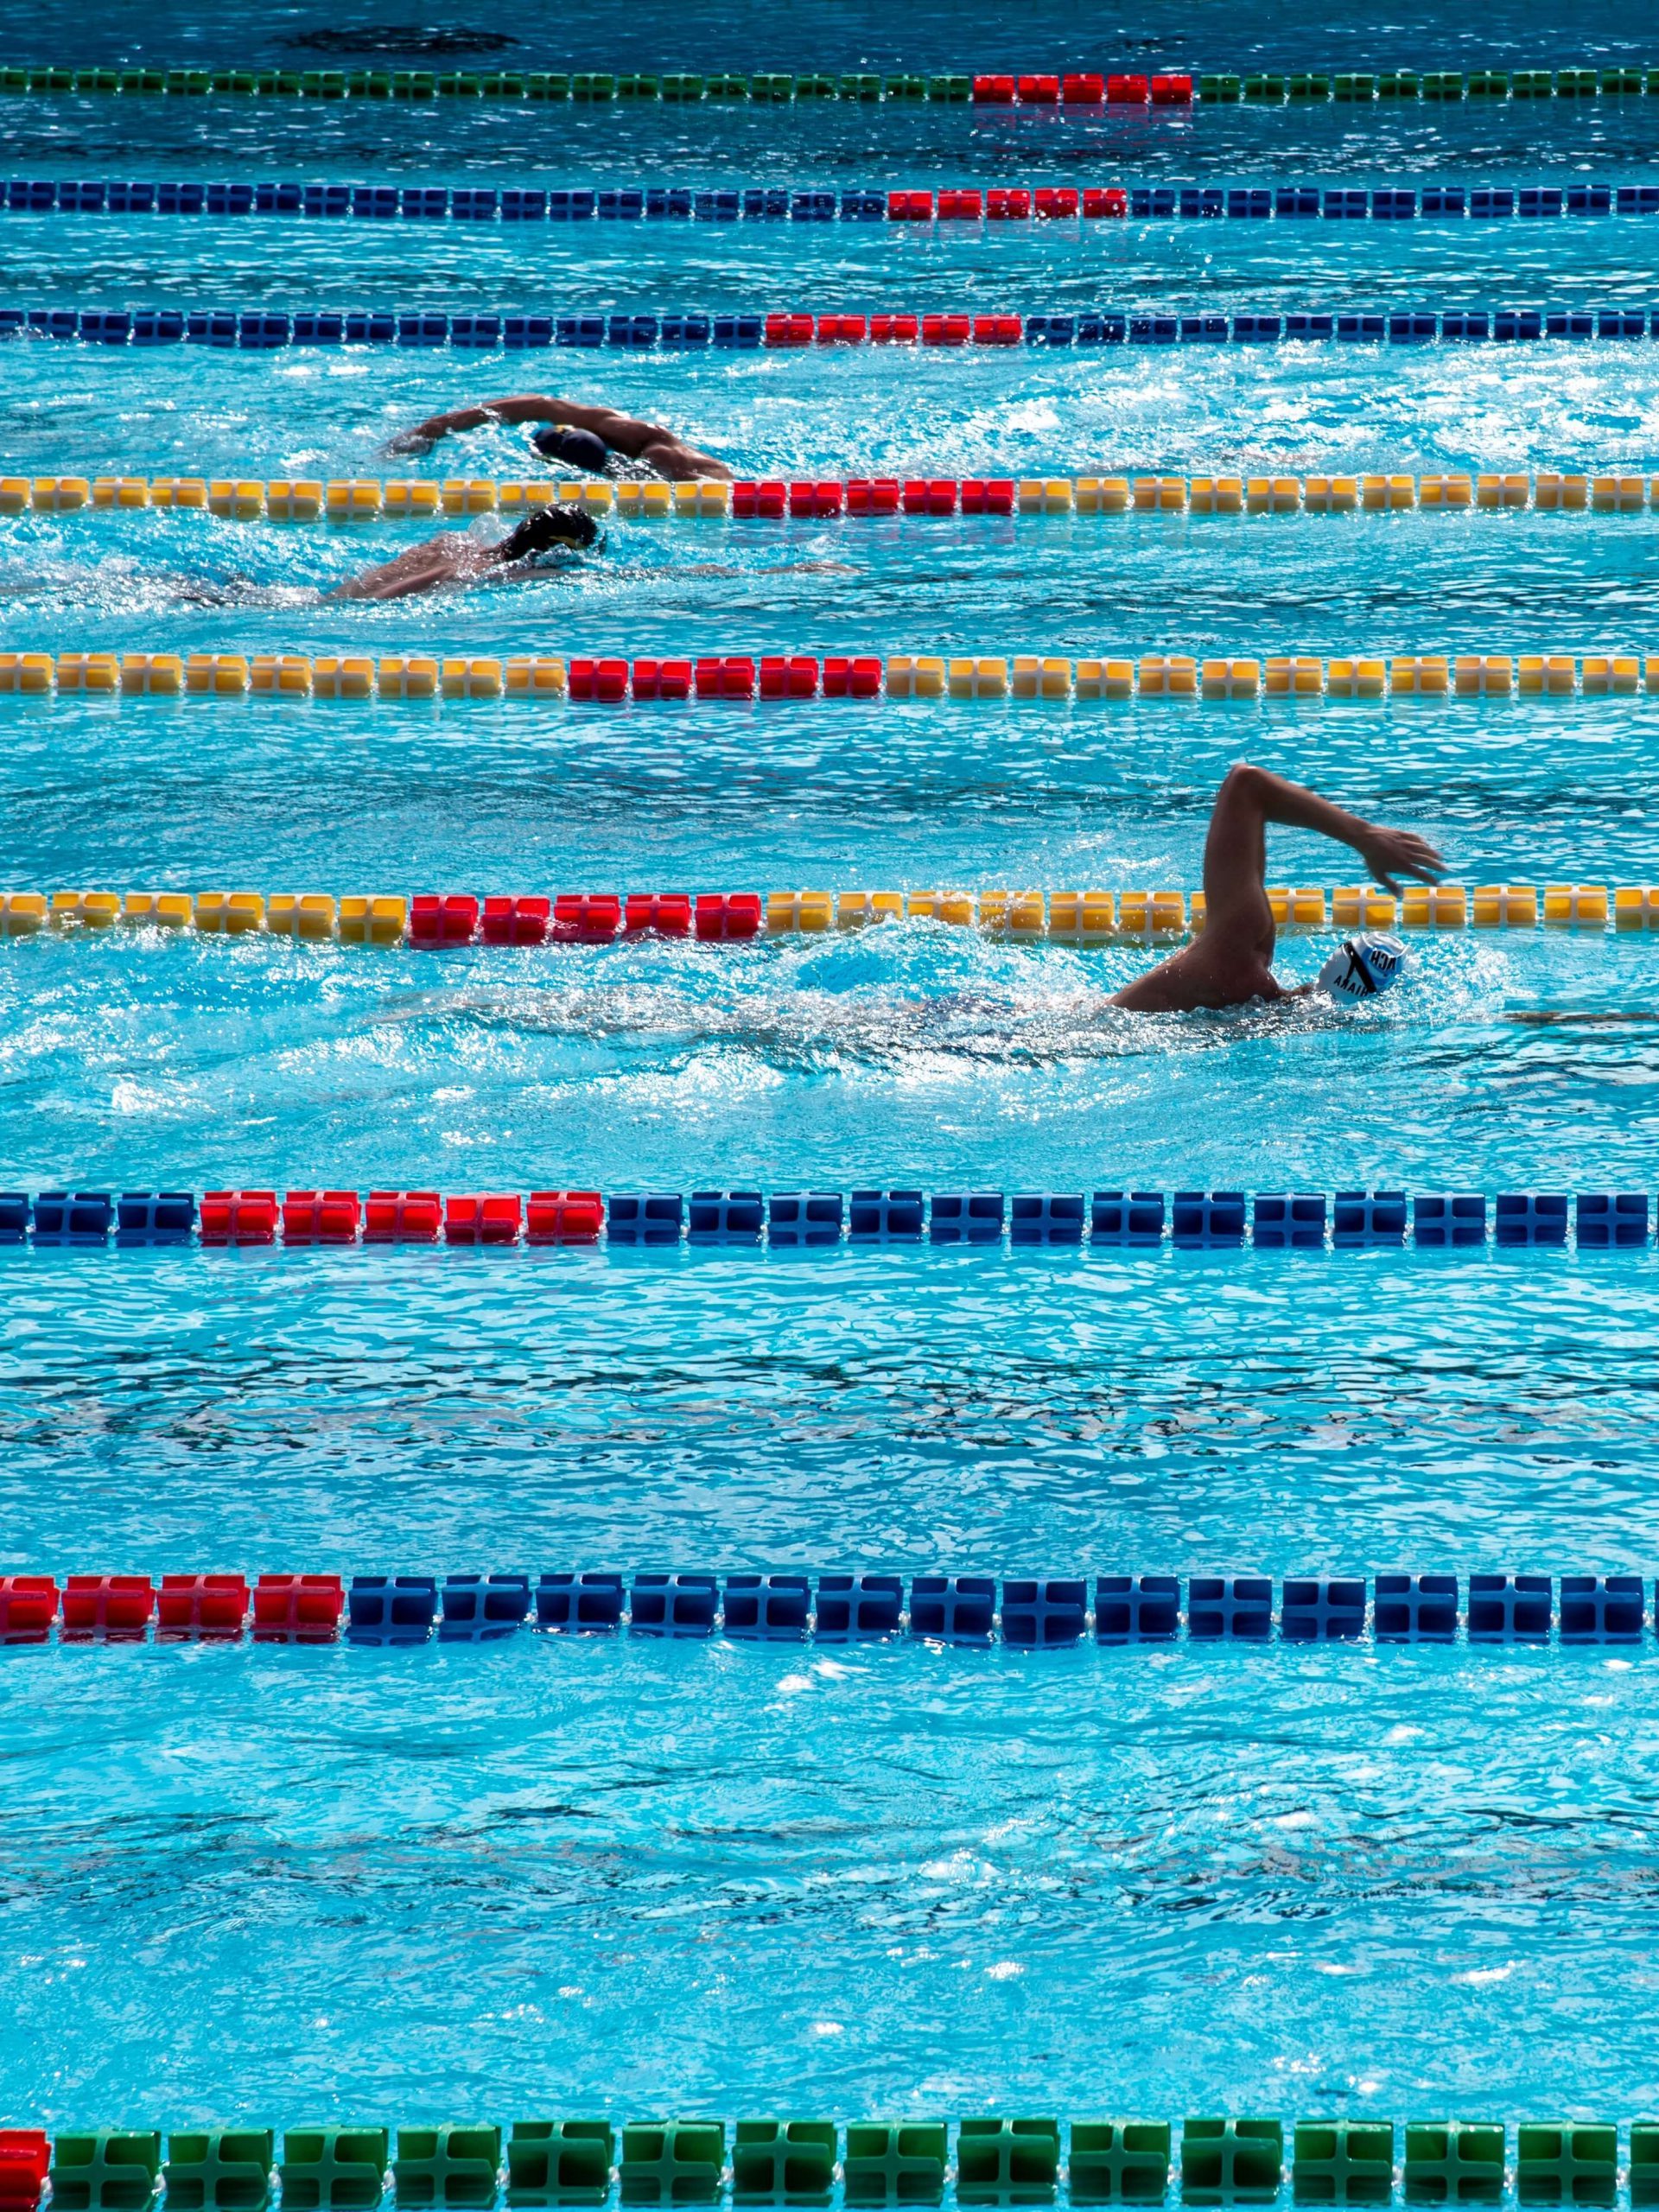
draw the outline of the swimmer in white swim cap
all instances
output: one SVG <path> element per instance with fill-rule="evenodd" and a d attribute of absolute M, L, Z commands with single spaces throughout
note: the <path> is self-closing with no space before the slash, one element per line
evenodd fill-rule
<path fill-rule="evenodd" d="M 1354 1006 L 1391 988 L 1398 979 L 1404 962 L 1404 946 L 1397 938 L 1378 932 L 1369 932 L 1344 942 L 1322 965 L 1317 987 L 1338 1000 Z"/>
<path fill-rule="evenodd" d="M 1446 872 L 1435 848 L 1414 833 L 1385 829 L 1329 804 L 1315 793 L 1251 765 L 1235 765 L 1222 784 L 1211 816 L 1204 858 L 1205 927 L 1190 943 L 1115 995 L 1112 1003 L 1133 1011 L 1177 1012 L 1303 996 L 1320 988 L 1347 1001 L 1368 995 L 1362 976 L 1373 992 L 1397 976 L 1401 950 L 1395 940 L 1376 937 L 1354 939 L 1328 962 L 1318 984 L 1286 992 L 1272 972 L 1275 929 L 1266 887 L 1265 829 L 1270 823 L 1312 830 L 1354 849 L 1377 884 L 1397 893 L 1400 878 L 1433 883 Z"/>

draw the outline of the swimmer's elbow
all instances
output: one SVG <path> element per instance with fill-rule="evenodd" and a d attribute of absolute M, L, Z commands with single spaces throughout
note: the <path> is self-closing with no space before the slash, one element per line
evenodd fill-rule
<path fill-rule="evenodd" d="M 1229 770 L 1219 788 L 1218 798 L 1237 800 L 1262 798 L 1268 781 L 1266 772 L 1247 761 L 1240 760 L 1235 762 Z"/>

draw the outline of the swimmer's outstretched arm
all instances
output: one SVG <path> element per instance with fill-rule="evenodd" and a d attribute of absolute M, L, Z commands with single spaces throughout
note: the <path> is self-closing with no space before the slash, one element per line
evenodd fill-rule
<path fill-rule="evenodd" d="M 592 428 L 594 424 L 580 421 L 580 416 L 601 412 L 543 395 L 523 394 L 471 405 L 434 416 L 389 442 L 389 451 L 421 452 L 451 432 L 474 429 L 493 422 L 513 424 L 527 422 L 550 421 L 569 422 L 578 427 Z"/>
<path fill-rule="evenodd" d="M 1445 872 L 1436 849 L 1414 833 L 1389 830 L 1332 804 L 1317 793 L 1245 762 L 1230 769 L 1217 794 L 1206 840 L 1204 864 L 1205 925 L 1195 940 L 1116 995 L 1114 1002 L 1135 1011 L 1176 1011 L 1230 1006 L 1286 995 L 1271 970 L 1276 934 L 1266 888 L 1265 829 L 1269 823 L 1309 830 L 1355 849 L 1376 882 L 1396 893 L 1400 876 L 1431 882 Z"/>
<path fill-rule="evenodd" d="M 1333 804 L 1310 790 L 1245 762 L 1231 768 L 1217 794 L 1205 849 L 1205 889 L 1211 918 L 1219 902 L 1224 909 L 1234 896 L 1264 893 L 1266 862 L 1264 830 L 1267 823 L 1306 829 L 1351 847 L 1364 860 L 1375 881 L 1397 894 L 1400 875 L 1430 882 L 1444 874 L 1444 863 L 1435 849 L 1414 833 L 1388 830 Z"/>
<path fill-rule="evenodd" d="M 390 452 L 423 452 L 451 431 L 471 429 L 493 422 L 510 424 L 551 421 L 590 431 L 614 452 L 652 466 L 664 477 L 679 480 L 732 478 L 734 472 L 724 463 L 695 448 L 663 426 L 629 417 L 613 409 L 545 395 L 523 393 L 436 415 L 390 442 Z"/>

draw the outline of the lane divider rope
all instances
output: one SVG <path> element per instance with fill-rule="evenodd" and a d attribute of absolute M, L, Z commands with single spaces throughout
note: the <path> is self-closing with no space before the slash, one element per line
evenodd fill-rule
<path fill-rule="evenodd" d="M 276 2190 L 289 2212 L 366 2212 L 385 2198 L 410 2207 L 469 2207 L 527 2206 L 718 2204 L 830 2204 L 839 2184 L 846 2205 L 941 2204 L 949 2188 L 958 2204 L 1055 2202 L 1164 2205 L 1173 2178 L 1182 2204 L 1274 2202 L 1285 2182 L 1285 2122 L 1274 2117 L 1186 2117 L 1177 2136 L 1169 2120 L 988 2116 L 887 2120 L 658 2119 L 621 2125 L 592 2117 L 516 2121 L 506 2136 L 497 2123 L 423 2123 L 392 2132 L 375 2124 L 288 2127 L 278 2159 L 275 2129 L 244 2122 L 168 2134 L 156 2130 L 106 2127 L 48 2134 L 36 2127 L 0 2130 L 0 2180 L 9 2212 L 35 2212 L 48 2180 L 60 2212 L 144 2212 L 161 2188 L 181 2212 L 264 2212 Z M 1504 2120 L 1419 2120 L 1405 2124 L 1402 2161 L 1394 2120 L 1372 2116 L 1293 2121 L 1291 2177 L 1295 2202 L 1331 2205 L 1408 2203 L 1502 2202 L 1511 2186 L 1520 2204 L 1613 2205 L 1624 2188 L 1633 2208 L 1659 2202 L 1659 2122 L 1521 2121 L 1513 2133 Z"/>
<path fill-rule="evenodd" d="M 1560 186 L 1423 186 L 1045 185 L 849 188 L 739 185 L 708 188 L 648 185 L 510 188 L 271 181 L 257 182 L 104 179 L 13 179 L 0 186 L 0 209 L 13 213 L 164 216 L 506 223 L 602 220 L 882 221 L 901 224 L 1112 219 L 1495 219 L 1659 214 L 1659 185 L 1614 185 L 1580 181 Z"/>
<path fill-rule="evenodd" d="M 132 69 L 12 65 L 0 68 L 0 92 L 159 94 L 415 101 L 448 98 L 501 100 L 699 104 L 749 101 L 769 104 L 840 99 L 862 104 L 1001 102 L 1002 82 L 1025 89 L 1019 94 L 1028 105 L 1185 106 L 1193 101 L 1190 73 L 1148 74 L 1143 68 L 1008 78 L 960 73 L 925 75 L 862 72 L 836 74 L 563 72 L 306 71 L 164 68 Z"/>
<path fill-rule="evenodd" d="M 950 2188 L 957 2203 L 1053 2202 L 1062 2186 L 1069 2203 L 1166 2203 L 1173 2178 L 1181 2203 L 1272 2202 L 1285 2183 L 1285 2122 L 1274 2117 L 1185 2118 L 1176 2133 L 1168 2120 L 978 2117 L 896 2121 L 782 2120 L 664 2119 L 614 2126 L 607 2118 L 570 2118 L 494 2123 L 423 2123 L 391 2131 L 374 2124 L 289 2127 L 278 2162 L 275 2129 L 242 2122 L 168 2134 L 164 2164 L 161 2131 L 104 2127 L 56 2134 L 29 2127 L 0 2131 L 0 2179 L 9 2212 L 35 2212 L 48 2179 L 61 2212 L 143 2212 L 162 2186 L 181 2212 L 264 2212 L 276 2188 L 289 2212 L 364 2212 L 391 2192 L 399 2205 L 494 2209 L 505 2186 L 507 2206 L 720 2203 L 830 2203 L 838 2183 L 846 2205 L 940 2204 Z M 1510 2187 L 1520 2204 L 1613 2205 L 1624 2188 L 1633 2208 L 1659 2202 L 1659 2122 L 1521 2121 L 1513 2133 L 1505 2120 L 1418 2120 L 1405 2124 L 1402 2162 L 1395 2122 L 1370 2116 L 1293 2121 L 1291 2177 L 1295 2202 L 1331 2205 L 1412 2203 L 1502 2202 Z"/>
<path fill-rule="evenodd" d="M 704 480 L 681 483 L 458 476 L 439 479 L 257 479 L 230 476 L 0 475 L 0 514 L 142 512 L 205 512 L 226 520 L 340 524 L 521 512 L 559 502 L 644 522 L 677 518 L 778 520 L 991 514 L 1039 517 L 1193 514 L 1221 515 L 1506 512 L 1618 514 L 1659 512 L 1659 474 L 1633 466 L 1603 471 L 1363 472 L 1329 474 L 1140 473 L 972 479 Z"/>
<path fill-rule="evenodd" d="M 1047 1577 L 871 1573 L 431 1573 L 301 1574 L 181 1573 L 67 1575 L 18 1573 L 0 1577 L 0 1642 L 225 1640 L 355 1641 L 381 1643 L 496 1640 L 523 1630 L 779 1641 L 873 1639 L 899 1636 L 951 1644 L 1053 1649 L 1090 1640 L 1107 1645 L 1191 1642 L 1639 1645 L 1656 1633 L 1652 1586 L 1639 1574 L 1388 1572 L 1352 1576 L 1107 1574 Z"/>
<path fill-rule="evenodd" d="M 1203 72 L 1149 70 L 1143 65 L 1094 70 L 916 73 L 671 73 L 219 69 L 10 64 L 0 67 L 0 92 L 261 97 L 415 102 L 435 99 L 639 104 L 786 103 L 838 99 L 866 104 L 935 103 L 1063 108 L 1188 106 L 1192 102 L 1370 105 L 1416 99 L 1439 102 L 1637 97 L 1659 93 L 1659 68 L 1643 65 L 1460 70 L 1324 70 Z"/>
<path fill-rule="evenodd" d="M 1086 945 L 1179 937 L 1205 926 L 1205 894 L 1180 889 L 776 890 L 771 892 L 344 894 L 293 892 L 67 889 L 0 892 L 0 939 L 33 938 L 48 931 L 88 941 L 114 929 L 132 929 L 435 950 L 467 946 L 600 945 L 636 941 L 728 944 L 923 922 L 971 929 L 1017 942 Z M 1281 930 L 1568 930 L 1579 933 L 1659 932 L 1659 884 L 1615 886 L 1584 882 L 1464 884 L 1408 885 L 1398 895 L 1370 884 L 1267 887 L 1274 921 Z"/>
<path fill-rule="evenodd" d="M 604 220 L 790 221 L 987 221 L 1126 217 L 1131 209 L 1128 188 L 1120 186 L 946 187 L 932 189 L 741 185 L 704 188 L 643 185 L 529 188 L 398 186 L 277 181 L 260 183 L 16 179 L 0 186 L 0 208 L 18 213 L 55 213 L 232 218 L 270 216 L 300 219 L 494 223 Z M 1596 213 L 1615 212 L 1611 201 L 1572 210 Z M 1573 190 L 1602 195 L 1615 188 L 1585 185 Z M 1634 200 L 1619 213 L 1647 213 Z"/>
<path fill-rule="evenodd" d="M 1016 700 L 1058 704 L 1109 701 L 1414 700 L 1611 699 L 1659 695 L 1659 654 L 1636 652 L 1319 656 L 1212 657 L 1158 653 L 1103 658 L 1028 655 L 708 655 L 675 658 L 454 655 L 416 651 L 376 658 L 365 653 L 180 653 L 88 651 L 0 652 L 0 694 L 49 698 L 238 698 L 396 702 L 469 700 L 546 701 L 613 704 L 651 701 Z"/>
<path fill-rule="evenodd" d="M 1649 1197 L 1642 1192 L 1406 1193 L 1402 1191 L 1257 1193 L 1129 1189 L 1030 1192 L 898 1189 L 822 1190 L 602 1192 L 576 1190 L 443 1195 L 435 1191 L 225 1189 L 196 1195 L 184 1190 L 0 1192 L 0 1246 L 90 1250 L 168 1246 L 353 1248 L 377 1244 L 513 1247 L 609 1244 L 678 1249 L 683 1244 L 747 1249 L 949 1244 L 1196 1249 L 1356 1250 L 1389 1248 L 1484 1252 L 1488 1247 L 1646 1250 L 1651 1243 Z"/>
<path fill-rule="evenodd" d="M 1208 345 L 1325 342 L 1413 346 L 1439 342 L 1640 341 L 1659 335 L 1659 309 L 1604 302 L 1575 308 L 1516 308 L 1444 310 L 1435 307 L 1335 311 L 1159 314 L 1109 309 L 1038 313 L 942 311 L 583 312 L 543 315 L 474 310 L 452 315 L 431 310 L 0 308 L 0 337 L 143 347 L 183 344 L 260 352 L 297 346 L 385 346 L 482 352 L 602 347 L 740 350 L 868 345 L 950 348 Z"/>

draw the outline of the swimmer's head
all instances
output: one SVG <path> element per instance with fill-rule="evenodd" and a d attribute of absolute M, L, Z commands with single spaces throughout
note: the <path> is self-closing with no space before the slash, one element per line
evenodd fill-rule
<path fill-rule="evenodd" d="M 553 505 L 532 510 L 495 549 L 497 562 L 502 566 L 532 561 L 557 549 L 590 549 L 601 535 L 594 517 L 578 507 Z"/>
<path fill-rule="evenodd" d="M 593 432 L 565 424 L 555 423 L 543 427 L 533 435 L 532 442 L 537 451 L 546 458 L 579 470 L 597 474 L 605 471 L 610 451 L 602 440 Z"/>
<path fill-rule="evenodd" d="M 1345 941 L 1326 961 L 1319 972 L 1319 985 L 1344 1004 L 1356 1005 L 1389 988 L 1398 981 L 1403 967 L 1404 947 L 1398 939 L 1379 933 L 1369 933 Z"/>

